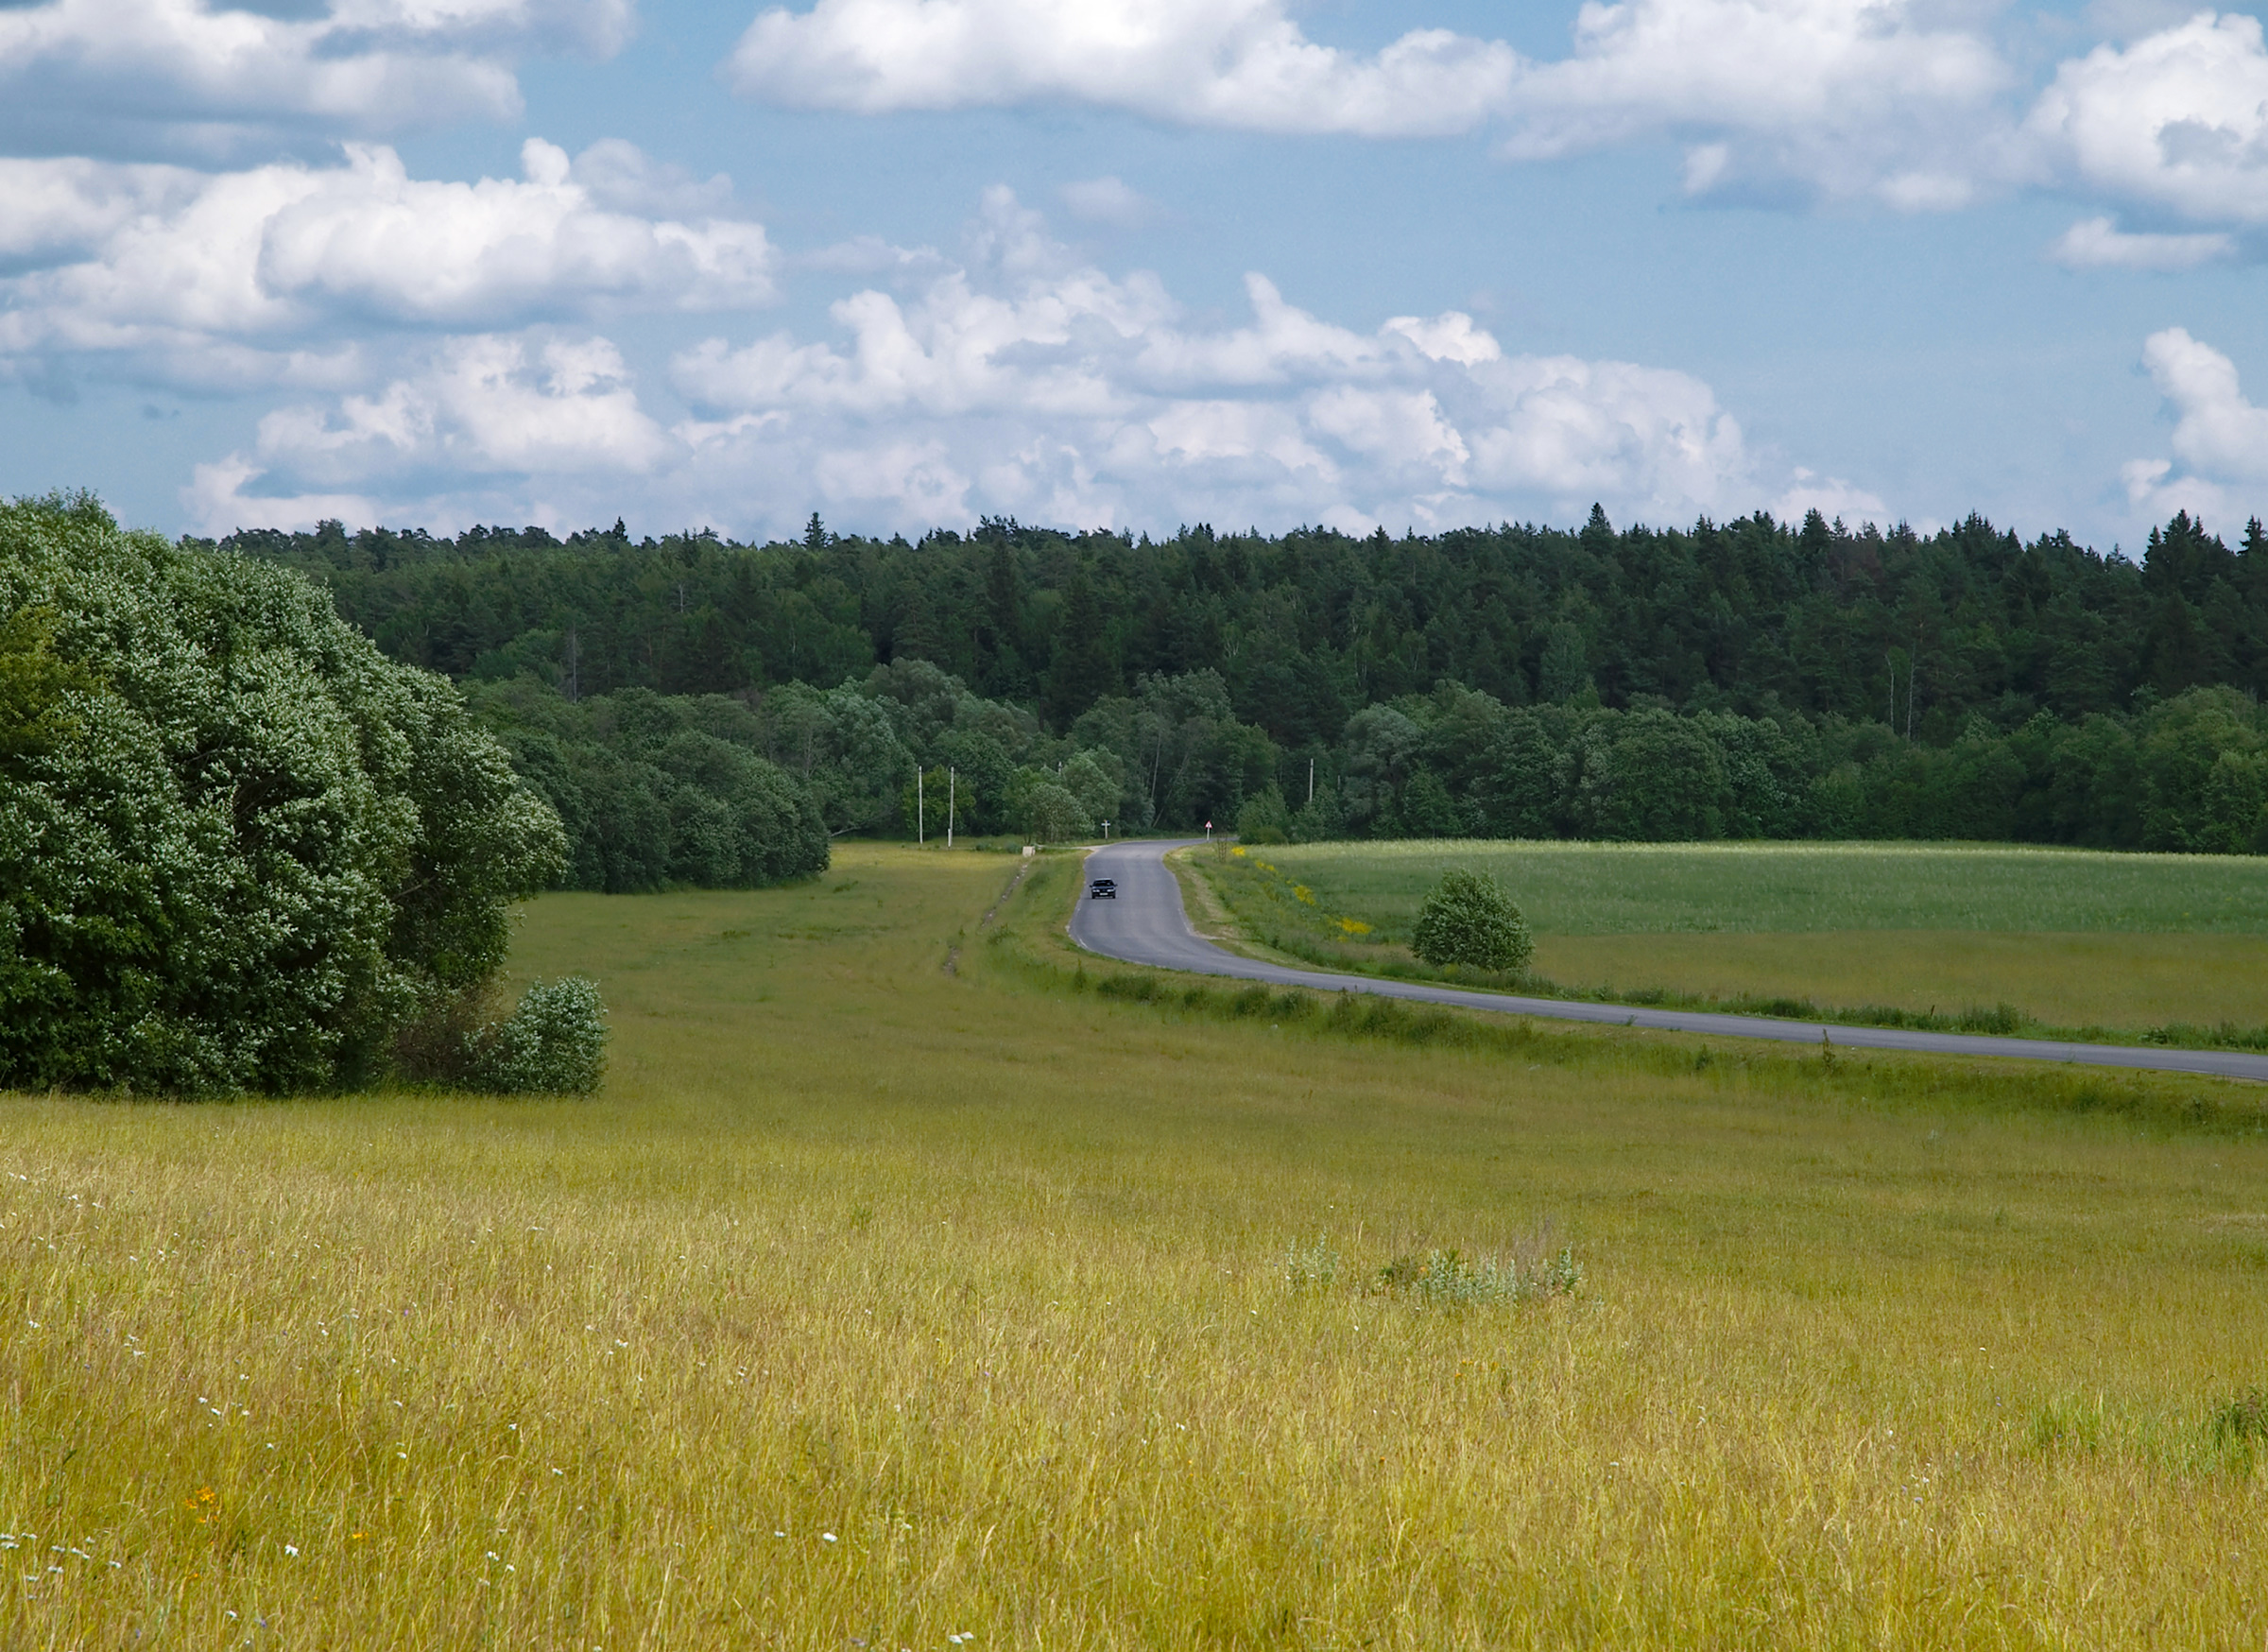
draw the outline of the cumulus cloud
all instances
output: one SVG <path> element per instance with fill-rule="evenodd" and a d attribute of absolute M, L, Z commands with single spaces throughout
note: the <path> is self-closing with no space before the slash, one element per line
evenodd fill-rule
<path fill-rule="evenodd" d="M 1945 212 L 2017 188 L 2048 186 L 2200 224 L 2268 223 L 2268 55 L 2257 17 L 2206 12 L 2174 23 L 2157 7 L 2122 18 L 2156 30 L 2062 62 L 2038 96 L 1985 27 L 1991 7 L 1913 0 L 1584 0 L 1566 56 L 1527 60 L 1502 42 L 1418 28 L 1369 57 L 1310 41 L 1279 0 L 820 0 L 807 12 L 771 8 L 756 18 L 722 72 L 737 92 L 780 103 L 868 113 L 1066 100 L 1130 110 L 1165 121 L 1263 130 L 1399 136 L 1496 130 L 1502 156 L 1533 162 L 1664 138 L 1684 145 L 1682 186 L 1692 197 L 1869 198 L 1900 212 Z M 2168 267 L 2209 254 L 2171 243 L 2147 246 L 2080 229 L 2057 253 L 2068 264 Z M 1110 223 L 1129 210 L 1116 179 L 1067 188 L 1074 214 Z"/>
<path fill-rule="evenodd" d="M 326 519 L 366 525 L 382 521 L 383 507 L 369 494 L 304 492 L 287 495 L 245 491 L 266 473 L 264 469 L 240 454 L 226 459 L 195 467 L 192 482 L 180 491 L 180 501 L 196 530 L 216 538 L 244 529 L 304 530 Z"/>
<path fill-rule="evenodd" d="M 2195 471 L 2226 479 L 2268 480 L 2268 409 L 2253 405 L 2243 397 L 2237 369 L 2228 357 L 2176 327 L 2154 334 L 2145 343 L 2143 361 L 2158 389 L 2178 415 L 2173 444 L 2175 456 Z"/>
<path fill-rule="evenodd" d="M 1289 132 L 1348 132 L 1374 135 L 1436 134 L 1469 129 L 1503 105 L 1519 60 L 1509 47 L 1440 29 L 1417 29 L 1366 57 L 1310 42 L 1279 0 L 820 0 L 809 13 L 765 10 L 746 32 L 724 69 L 734 91 L 783 104 L 877 112 L 1075 99 L 1190 124 Z"/>
<path fill-rule="evenodd" d="M 233 383 L 244 352 L 289 353 L 311 331 L 372 321 L 401 326 L 478 326 L 614 310 L 698 310 L 763 304 L 774 298 L 773 255 L 761 226 L 733 218 L 656 219 L 600 204 L 684 184 L 642 174 L 627 145 L 601 145 L 574 163 L 557 146 L 531 138 L 523 148 L 524 178 L 463 182 L 413 180 L 391 148 L 350 145 L 344 165 L 318 168 L 287 163 L 212 176 L 172 169 L 107 167 L 84 162 L 9 163 L 38 184 L 39 211 L 9 230 L 51 262 L 0 283 L 0 357 L 60 350 L 131 356 L 134 370 Z"/>
<path fill-rule="evenodd" d="M 346 516 L 348 501 L 364 505 L 387 487 L 435 486 L 445 491 L 471 478 L 634 477 L 653 471 L 678 451 L 678 442 L 643 410 L 618 348 L 602 336 L 529 338 L 478 335 L 444 340 L 416 373 L 394 379 L 372 394 L 349 394 L 331 405 L 305 403 L 278 409 L 261 420 L 254 448 L 198 468 L 182 502 L 206 531 L 223 533 L 237 525 L 290 525 L 326 515 Z M 294 491 L 246 492 L 248 486 L 272 475 Z"/>
<path fill-rule="evenodd" d="M 1674 368 L 1517 353 L 1462 311 L 1349 327 L 1310 313 L 1260 273 L 1247 276 L 1246 312 L 1224 321 L 1194 318 L 1150 273 L 1111 274 L 1082 259 L 1005 189 L 988 193 L 957 260 L 928 253 L 892 265 L 895 291 L 863 286 L 833 304 L 831 332 L 710 337 L 674 355 L 669 378 L 691 413 L 672 422 L 643 401 L 629 366 L 603 336 L 545 328 L 429 338 L 401 366 L 270 412 L 250 444 L 198 469 L 182 503 L 206 531 L 373 512 L 437 522 L 600 520 L 627 508 L 754 531 L 790 531 L 816 503 L 845 523 L 901 528 L 1003 513 L 1069 525 L 1149 525 L 1178 521 L 1443 527 L 1488 521 L 1578 516 L 1598 499 L 1623 520 L 1736 514 L 1778 491 L 1799 488 L 1846 515 L 1881 513 L 1871 494 L 1803 473 L 1777 483 L 1708 385 Z"/>
<path fill-rule="evenodd" d="M 2143 364 L 2175 421 L 2172 441 L 2173 456 L 2131 460 L 2121 472 L 2130 504 L 2141 517 L 2157 520 L 2178 508 L 2225 520 L 2234 515 L 2260 513 L 2268 497 L 2268 408 L 2253 404 L 2243 393 L 2235 362 L 2177 326 L 2154 334 L 2144 342 Z"/>
<path fill-rule="evenodd" d="M 1503 43 L 1418 28 L 1367 58 L 1311 42 L 1278 0 L 821 0 L 810 12 L 766 9 L 745 34 L 724 72 L 737 92 L 781 103 L 868 112 L 1064 100 L 1129 109 L 1162 120 L 1279 131 L 1435 136 L 1503 125 L 1505 155 L 1538 160 L 1667 133 L 1692 138 L 1686 184 L 1697 194 L 1761 172 L 1791 174 L 1837 194 L 1873 193 L 1901 208 L 1935 209 L 1968 199 L 1979 148 L 1992 146 L 1992 101 L 2012 77 L 1994 46 L 1975 31 L 1926 22 L 1911 0 L 1588 0 L 1576 18 L 1572 54 L 1557 61 L 1526 60 Z"/>
<path fill-rule="evenodd" d="M 1830 521 L 1842 520 L 1851 525 L 1870 522 L 1887 528 L 1893 520 L 1887 506 L 1878 495 L 1835 477 L 1819 475 L 1800 466 L 1794 471 L 1792 483 L 1767 508 L 1776 519 L 1784 522 L 1799 522 L 1813 509 Z"/>
<path fill-rule="evenodd" d="M 1747 508 L 1758 482 L 1740 427 L 1701 381 L 1668 368 L 1512 353 L 1465 313 L 1395 318 L 1367 332 L 1326 321 L 1288 301 L 1265 276 L 1247 276 L 1248 315 L 1230 325 L 1195 325 L 1153 276 L 1112 277 L 1072 257 L 1004 190 L 988 198 L 976 258 L 947 268 L 907 296 L 865 289 L 833 306 L 839 339 L 805 339 L 784 331 L 740 345 L 713 337 L 676 356 L 672 381 L 701 416 L 679 428 L 698 472 L 813 477 L 829 499 L 877 508 L 882 520 L 922 521 L 1000 511 L 1086 525 L 1211 517 L 1227 521 L 1450 524 L 1584 510 L 1594 498 L 1655 520 Z"/>
<path fill-rule="evenodd" d="M 2105 215 L 2075 222 L 2050 249 L 2050 257 L 2072 268 L 2107 267 L 2162 271 L 2182 270 L 2233 256 L 2238 247 L 2234 237 L 2225 232 L 2171 233 L 2156 232 L 2132 233 L 2120 231 L 2111 217 Z"/>
<path fill-rule="evenodd" d="M 0 258 L 22 267 L 90 251 L 132 220 L 149 214 L 175 210 L 197 195 L 204 181 L 200 174 L 180 167 L 155 164 L 124 165 L 74 157 L 54 159 L 0 158 Z"/>
<path fill-rule="evenodd" d="M 610 53 L 626 40 L 633 22 L 632 0 L 333 0 L 329 7 L 234 9 L 196 0 L 48 0 L 47 4 L 0 8 L 0 147 L 50 151 L 65 147 L 94 154 L 221 157 L 281 134 L 377 133 L 460 118 L 512 119 L 522 107 L 511 58 L 526 49 Z"/>
<path fill-rule="evenodd" d="M 2268 57 L 2259 18 L 2205 12 L 2122 49 L 2107 44 L 2063 65 L 2030 114 L 2025 132 L 2051 176 L 2075 188 L 2196 223 L 2268 225 Z"/>
<path fill-rule="evenodd" d="M 2012 78 L 1995 47 L 1974 31 L 1933 25 L 1905 0 L 1587 0 L 1577 17 L 1573 53 L 1563 60 L 1533 66 L 1518 77 L 1504 153 L 1519 159 L 1549 158 L 1658 133 L 1700 133 L 1688 153 L 1684 183 L 1692 193 L 1706 193 L 1756 171 L 1792 174 L 1837 194 L 1871 193 L 1903 209 L 1936 209 L 1967 202 L 1981 146 L 1989 146 L 1992 101 Z"/>

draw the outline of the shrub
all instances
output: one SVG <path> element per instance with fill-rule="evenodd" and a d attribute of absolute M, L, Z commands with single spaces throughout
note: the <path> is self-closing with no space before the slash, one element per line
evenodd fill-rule
<path fill-rule="evenodd" d="M 1436 966 L 1458 965 L 1508 973 L 1524 973 L 1533 955 L 1533 942 L 1521 914 L 1492 875 L 1452 868 L 1423 903 L 1413 929 L 1412 951 L 1423 961 Z"/>
<path fill-rule="evenodd" d="M 1582 1283 L 1585 1270 L 1567 1248 L 1555 1255 L 1539 1254 L 1524 1261 L 1518 1256 L 1468 1258 L 1454 1248 L 1434 1250 L 1421 1259 L 1412 1256 L 1399 1257 L 1380 1271 L 1380 1283 L 1389 1291 L 1404 1294 L 1430 1307 L 1461 1307 L 1492 1302 L 1516 1303 L 1574 1294 Z"/>
<path fill-rule="evenodd" d="M 1279 787 L 1273 783 L 1243 803 L 1236 817 L 1236 833 L 1241 841 L 1249 845 L 1276 845 L 1290 842 L 1292 816 Z"/>
<path fill-rule="evenodd" d="M 1336 1282 L 1344 1261 L 1324 1236 L 1319 1235 L 1311 1247 L 1293 1246 L 1287 1248 L 1281 1260 L 1284 1282 L 1294 1290 L 1327 1288 Z"/>
<path fill-rule="evenodd" d="M 596 983 L 582 977 L 566 977 L 554 982 L 535 981 L 524 992 L 513 1015 L 478 1030 L 470 1041 L 469 1075 L 477 1087 L 502 1093 L 593 1093 L 603 1076 L 609 1030 Z"/>

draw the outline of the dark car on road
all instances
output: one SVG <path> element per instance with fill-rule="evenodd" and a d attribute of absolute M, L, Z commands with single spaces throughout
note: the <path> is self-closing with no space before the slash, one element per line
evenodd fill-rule
<path fill-rule="evenodd" d="M 1114 879 L 1108 878 L 1097 878 L 1091 880 L 1088 889 L 1088 898 L 1091 900 L 1102 899 L 1115 899 L 1117 890 Z"/>

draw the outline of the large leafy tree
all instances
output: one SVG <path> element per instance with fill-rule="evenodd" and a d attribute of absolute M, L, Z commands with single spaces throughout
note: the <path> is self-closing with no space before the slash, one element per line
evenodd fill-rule
<path fill-rule="evenodd" d="M 337 615 L 328 595 L 294 572 L 123 531 L 93 498 L 52 496 L 0 506 L 0 1087 L 100 1087 L 186 1093 L 331 1088 L 375 1071 L 403 1025 L 490 979 L 505 957 L 510 901 L 557 876 L 564 846 L 558 816 L 519 782 L 502 747 L 471 720 L 446 680 L 390 663 Z"/>

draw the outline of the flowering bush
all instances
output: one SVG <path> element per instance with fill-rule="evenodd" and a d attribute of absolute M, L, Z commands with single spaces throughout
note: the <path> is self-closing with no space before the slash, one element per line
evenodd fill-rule
<path fill-rule="evenodd" d="M 481 1088 L 506 1093 L 588 1093 L 596 1091 L 603 1074 L 609 1031 L 596 984 L 582 977 L 568 977 L 553 982 L 536 981 L 528 988 L 512 1016 L 477 1031 L 471 1040 L 471 1078 Z"/>
<path fill-rule="evenodd" d="M 492 976 L 506 955 L 508 902 L 557 876 L 564 844 L 557 815 L 520 784 L 501 746 L 472 723 L 446 680 L 387 662 L 301 575 L 122 530 L 94 499 L 54 496 L 0 506 L 0 1088 L 87 1087 L 190 1093 L 335 1088 L 373 1075 L 404 1024 Z"/>

